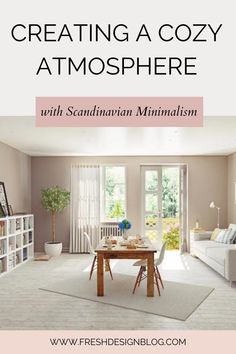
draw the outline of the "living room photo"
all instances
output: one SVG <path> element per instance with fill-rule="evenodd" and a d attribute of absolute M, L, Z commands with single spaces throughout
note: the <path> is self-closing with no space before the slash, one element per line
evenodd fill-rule
<path fill-rule="evenodd" d="M 0 330 L 68 330 L 158 330 L 162 329 L 227 330 L 236 329 L 236 141 L 235 135 L 236 117 L 204 117 L 204 127 L 122 128 L 35 128 L 34 117 L 0 117 L 0 298 Z"/>

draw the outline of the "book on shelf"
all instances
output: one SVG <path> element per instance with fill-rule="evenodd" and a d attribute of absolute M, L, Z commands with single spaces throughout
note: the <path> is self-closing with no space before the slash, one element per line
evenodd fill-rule
<path fill-rule="evenodd" d="M 16 260 L 15 255 L 10 255 L 8 259 L 8 269 L 10 270 L 14 268 L 15 266 L 15 262 Z"/>
<path fill-rule="evenodd" d="M 25 217 L 23 220 L 23 229 L 26 230 L 28 229 L 28 221 Z"/>
<path fill-rule="evenodd" d="M 6 254 L 6 240 L 0 240 L 0 255 Z"/>
<path fill-rule="evenodd" d="M 20 258 L 19 254 L 17 254 L 15 259 L 16 263 L 16 265 L 20 263 Z"/>
<path fill-rule="evenodd" d="M 5 268 L 4 270 L 4 260 L 2 259 L 0 259 L 0 274 L 4 272 Z"/>
<path fill-rule="evenodd" d="M 9 252 L 13 251 L 15 248 L 14 243 L 10 242 L 9 245 Z"/>
<path fill-rule="evenodd" d="M 27 259 L 28 257 L 27 248 L 23 248 L 23 261 Z"/>
<path fill-rule="evenodd" d="M 20 220 L 19 218 L 15 220 L 16 228 L 16 230 L 20 230 L 21 228 L 21 218 Z"/>
<path fill-rule="evenodd" d="M 8 232 L 9 234 L 13 234 L 14 233 L 16 229 L 14 228 L 16 227 L 15 220 L 10 220 L 8 226 Z"/>
<path fill-rule="evenodd" d="M 16 257 L 17 256 L 13 253 L 11 254 L 10 254 L 8 258 L 9 262 L 14 262 Z"/>
<path fill-rule="evenodd" d="M 5 222 L 4 221 L 0 221 L 0 237 L 5 236 Z"/>
<path fill-rule="evenodd" d="M 27 243 L 27 235 L 25 234 L 23 234 L 23 245 L 26 245 Z"/>

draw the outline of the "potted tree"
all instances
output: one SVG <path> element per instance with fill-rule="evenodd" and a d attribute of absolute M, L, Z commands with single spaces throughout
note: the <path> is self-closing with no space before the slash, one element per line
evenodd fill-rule
<path fill-rule="evenodd" d="M 56 214 L 64 210 L 68 206 L 70 199 L 70 193 L 58 186 L 52 186 L 54 187 L 47 188 L 42 190 L 42 205 L 45 209 L 51 213 L 51 237 L 52 235 L 51 241 L 45 242 L 45 253 L 50 256 L 60 256 L 62 249 L 62 243 L 57 241 L 56 240 Z"/>

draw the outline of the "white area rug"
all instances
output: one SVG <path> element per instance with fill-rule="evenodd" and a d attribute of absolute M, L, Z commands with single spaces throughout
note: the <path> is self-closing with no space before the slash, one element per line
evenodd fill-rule
<path fill-rule="evenodd" d="M 161 296 L 159 296 L 155 287 L 155 298 L 148 298 L 146 295 L 146 281 L 144 280 L 133 295 L 132 292 L 136 277 L 117 273 L 113 273 L 114 281 L 110 279 L 107 273 L 105 277 L 105 296 L 99 298 L 96 294 L 96 272 L 93 276 L 92 280 L 88 281 L 88 275 L 86 272 L 68 277 L 67 279 L 52 283 L 45 287 L 39 290 L 47 291 L 97 302 L 143 312 L 149 313 L 161 316 L 172 318 L 183 321 L 187 319 L 210 294 L 214 289 L 209 287 L 165 281 L 164 282 L 164 289 L 161 289 Z"/>

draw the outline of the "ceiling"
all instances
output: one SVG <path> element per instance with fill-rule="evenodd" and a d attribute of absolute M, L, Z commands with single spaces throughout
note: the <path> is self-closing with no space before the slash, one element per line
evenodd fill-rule
<path fill-rule="evenodd" d="M 236 151 L 236 117 L 208 117 L 204 118 L 204 127 L 200 128 L 114 128 L 55 128 L 41 128 L 35 127 L 35 117 L 0 117 L 0 141 L 13 147 L 31 156 L 116 156 L 147 155 L 228 155 Z"/>

